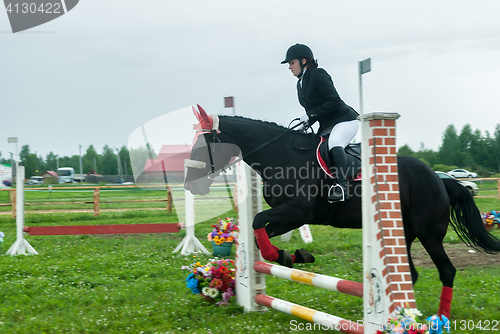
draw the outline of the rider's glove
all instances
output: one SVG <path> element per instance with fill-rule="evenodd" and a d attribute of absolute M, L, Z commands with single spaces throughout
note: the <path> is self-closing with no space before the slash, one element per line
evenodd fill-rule
<path fill-rule="evenodd" d="M 297 131 L 303 132 L 307 131 L 306 130 L 309 126 L 308 122 L 309 118 L 307 114 L 305 114 L 300 117 L 300 124 L 297 129 Z"/>
<path fill-rule="evenodd" d="M 304 128 L 307 128 L 309 125 L 309 117 L 306 112 L 305 114 L 303 114 L 300 118 L 301 123 L 302 123 Z"/>

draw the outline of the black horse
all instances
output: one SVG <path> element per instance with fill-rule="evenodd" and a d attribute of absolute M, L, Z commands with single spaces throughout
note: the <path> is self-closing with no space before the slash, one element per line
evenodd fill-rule
<path fill-rule="evenodd" d="M 261 175 L 263 180 L 263 194 L 266 202 L 271 208 L 256 215 L 253 224 L 257 242 L 263 257 L 267 260 L 290 266 L 292 262 L 314 262 L 314 257 L 304 250 L 298 250 L 292 255 L 272 245 L 268 239 L 308 224 L 330 225 L 341 228 L 362 228 L 360 183 L 356 180 L 350 183 L 350 198 L 345 202 L 330 205 L 327 201 L 327 193 L 332 180 L 321 171 L 316 162 L 315 151 L 320 139 L 313 134 L 306 134 L 291 130 L 273 123 L 240 117 L 220 116 L 219 125 L 211 126 L 212 119 L 201 109 L 197 116 L 204 134 L 198 138 L 191 152 L 191 160 L 196 161 L 188 171 L 185 182 L 185 188 L 195 194 L 207 194 L 214 176 L 227 166 L 231 159 L 241 154 L 243 160 Z M 411 258 L 411 245 L 417 237 L 436 265 L 443 287 L 439 312 L 449 318 L 453 283 L 456 270 L 443 248 L 443 242 L 449 223 L 464 242 L 473 248 L 490 253 L 500 252 L 500 241 L 485 229 L 479 212 L 469 191 L 454 179 L 441 179 L 424 163 L 414 157 L 398 157 L 398 164 L 401 207 L 409 262 L 413 284 L 417 281 L 418 275 Z"/>

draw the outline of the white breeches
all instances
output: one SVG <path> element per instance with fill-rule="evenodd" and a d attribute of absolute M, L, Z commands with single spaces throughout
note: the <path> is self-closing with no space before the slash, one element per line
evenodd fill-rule
<path fill-rule="evenodd" d="M 340 146 L 344 148 L 349 144 L 356 134 L 358 130 L 359 126 L 359 120 L 348 121 L 339 123 L 335 125 L 332 129 L 330 133 L 328 144 L 329 150 L 337 146 Z"/>

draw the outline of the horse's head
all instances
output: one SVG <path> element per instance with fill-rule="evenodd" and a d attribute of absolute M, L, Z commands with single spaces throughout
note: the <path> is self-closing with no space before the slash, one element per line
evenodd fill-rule
<path fill-rule="evenodd" d="M 231 158 L 239 154 L 239 150 L 235 145 L 222 142 L 219 138 L 218 119 L 217 115 L 208 115 L 198 104 L 199 112 L 193 107 L 193 111 L 199 122 L 194 145 L 191 152 L 190 159 L 186 162 L 187 172 L 184 184 L 184 188 L 194 194 L 204 195 L 210 192 L 209 188 L 215 179 L 229 162 Z"/>

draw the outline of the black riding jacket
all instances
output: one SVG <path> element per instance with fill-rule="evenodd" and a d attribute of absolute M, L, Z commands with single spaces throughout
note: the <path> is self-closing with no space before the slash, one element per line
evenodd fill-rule
<path fill-rule="evenodd" d="M 329 74 L 323 68 L 308 68 L 302 76 L 302 88 L 299 80 L 297 84 L 298 97 L 300 104 L 304 107 L 309 118 L 309 124 L 312 125 L 315 121 L 320 121 L 320 128 L 318 133 L 341 122 L 355 120 L 359 114 L 351 107 L 346 104 L 340 97 L 334 86 L 333 82 Z"/>

